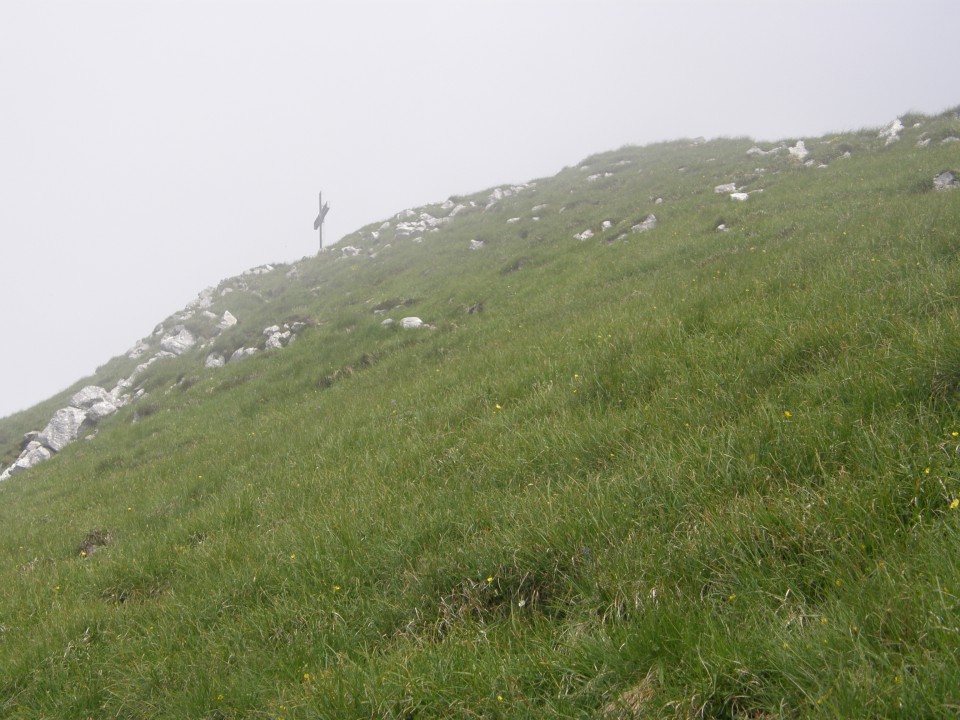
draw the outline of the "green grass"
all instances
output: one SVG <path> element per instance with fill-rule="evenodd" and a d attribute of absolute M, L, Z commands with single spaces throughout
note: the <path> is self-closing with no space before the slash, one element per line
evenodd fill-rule
<path fill-rule="evenodd" d="M 381 220 L 343 242 L 378 250 L 376 257 L 336 258 L 336 250 L 273 274 L 245 278 L 250 289 L 217 298 L 212 312 L 232 311 L 242 323 L 215 341 L 225 351 L 254 342 L 266 325 L 298 319 L 311 323 L 294 345 L 215 370 L 201 368 L 207 349 L 151 367 L 146 415 L 133 406 L 104 422 L 97 437 L 0 486 L 0 716 L 19 718 L 446 718 L 718 718 L 951 717 L 960 709 L 960 555 L 960 454 L 960 195 L 929 191 L 935 173 L 960 166 L 958 144 L 915 146 L 956 122 L 945 112 L 886 148 L 872 131 L 805 140 L 814 157 L 830 167 L 798 167 L 784 156 L 749 157 L 750 139 L 667 143 L 600 154 L 482 212 L 489 190 L 460 200 L 479 204 L 422 242 L 363 239 Z M 15 458 L 19 436 L 46 408 L 0 422 L 7 454 Z M 418 315 L 436 328 L 411 332 L 380 327 L 382 318 Z M 762 190 L 740 205 L 712 191 L 723 181 Z M 652 211 L 661 222 L 654 231 L 615 239 Z M 104 378 L 128 369 L 117 359 L 101 368 Z M 598 234 L 586 243 L 572 238 L 588 226 Z"/>

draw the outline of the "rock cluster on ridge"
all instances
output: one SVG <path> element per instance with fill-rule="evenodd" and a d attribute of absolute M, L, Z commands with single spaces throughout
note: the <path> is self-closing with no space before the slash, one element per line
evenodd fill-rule
<path fill-rule="evenodd" d="M 102 387 L 88 386 L 78 392 L 71 398 L 68 406 L 57 411 L 41 432 L 28 434 L 26 443 L 20 455 L 14 463 L 0 473 L 0 481 L 6 480 L 17 474 L 51 458 L 55 454 L 77 439 L 85 429 L 93 429 L 104 418 L 116 412 L 123 402 Z"/>

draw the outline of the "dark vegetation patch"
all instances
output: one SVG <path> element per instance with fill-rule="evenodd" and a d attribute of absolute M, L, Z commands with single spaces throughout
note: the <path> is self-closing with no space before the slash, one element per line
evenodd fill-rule
<path fill-rule="evenodd" d="M 345 365 L 320 379 L 319 383 L 319 387 L 323 389 L 331 387 L 338 381 L 352 377 L 356 372 L 373 367 L 382 357 L 382 353 L 364 353 L 356 362 L 349 365 Z"/>
<path fill-rule="evenodd" d="M 113 542 L 113 535 L 109 530 L 99 529 L 89 531 L 80 544 L 76 552 L 80 557 L 85 558 L 93 555 L 101 548 Z"/>

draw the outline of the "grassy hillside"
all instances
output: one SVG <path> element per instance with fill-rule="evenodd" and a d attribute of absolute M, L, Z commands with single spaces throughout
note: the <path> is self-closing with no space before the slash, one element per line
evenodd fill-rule
<path fill-rule="evenodd" d="M 241 321 L 204 350 L 156 363 L 143 383 L 149 395 L 104 421 L 97 436 L 0 485 L 0 716 L 19 718 L 688 718 L 949 717 L 960 710 L 960 191 L 934 192 L 932 177 L 960 167 L 960 119 L 952 113 L 906 119 L 901 141 L 888 145 L 873 130 L 805 140 L 812 166 L 784 152 L 757 156 L 749 139 L 670 143 L 600 154 L 487 206 L 491 191 L 452 200 L 466 208 L 419 243 L 374 223 L 342 241 L 363 251 L 354 258 L 335 250 L 245 281 L 246 289 L 216 297 L 212 312 L 232 311 Z M 213 370 L 202 368 L 206 352 L 250 345 L 268 324 L 295 320 L 309 323 L 295 344 Z M 0 427 L 12 458 L 26 419 L 15 415 Z M 406 331 L 381 321 L 416 315 L 434 327 Z M 743 203 L 713 190 L 730 181 L 751 194 Z M 122 378 L 132 361 L 119 357 L 98 373 Z M 659 222 L 652 231 L 629 232 L 652 212 Z"/>

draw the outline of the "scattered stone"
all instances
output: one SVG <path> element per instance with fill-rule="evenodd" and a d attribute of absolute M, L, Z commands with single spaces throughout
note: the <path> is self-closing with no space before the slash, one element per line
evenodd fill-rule
<path fill-rule="evenodd" d="M 415 329 L 424 326 L 423 321 L 418 317 L 414 317 L 412 316 L 403 318 L 400 322 L 402 329 Z"/>
<path fill-rule="evenodd" d="M 289 342 L 292 334 L 288 329 L 282 332 L 276 332 L 270 335 L 267 339 L 265 345 L 267 349 L 279 349 L 283 348 L 285 343 Z"/>
<path fill-rule="evenodd" d="M 589 228 L 574 236 L 576 240 L 584 241 L 589 239 L 594 236 L 594 232 Z"/>
<path fill-rule="evenodd" d="M 50 449 L 46 448 L 39 441 L 31 441 L 12 465 L 0 474 L 0 481 L 4 481 L 17 474 L 33 467 L 51 458 L 53 454 Z"/>
<path fill-rule="evenodd" d="M 514 218 L 510 218 L 506 221 L 507 223 L 508 224 L 514 224 L 519 222 L 521 218 L 517 217 L 512 217 Z"/>
<path fill-rule="evenodd" d="M 114 402 L 110 401 L 102 401 L 94 404 L 86 410 L 87 417 L 86 419 L 95 424 L 99 423 L 103 419 L 117 412 L 118 408 Z"/>
<path fill-rule="evenodd" d="M 76 407 L 67 407 L 56 412 L 51 420 L 38 437 L 39 442 L 53 451 L 58 452 L 75 440 L 86 417 L 86 412 Z"/>
<path fill-rule="evenodd" d="M 953 143 L 960 142 L 960 138 L 959 138 L 955 136 L 948 136 L 941 141 L 941 144 L 948 144 Z"/>
<path fill-rule="evenodd" d="M 136 344 L 128 351 L 127 356 L 130 359 L 138 359 L 148 352 L 150 350 L 150 346 L 143 340 L 138 340 Z"/>
<path fill-rule="evenodd" d="M 718 232 L 729 232 L 729 228 L 723 223 L 721 223 L 714 229 Z"/>
<path fill-rule="evenodd" d="M 742 192 L 735 192 L 730 194 L 730 199 L 736 201 L 741 201 L 739 202 L 745 201 L 749 199 L 749 194 Z"/>
<path fill-rule="evenodd" d="M 602 223 L 601 228 L 602 231 L 606 231 L 612 228 L 614 226 L 613 225 L 612 221 L 608 220 L 604 220 Z"/>
<path fill-rule="evenodd" d="M 273 272 L 275 268 L 269 264 L 265 264 L 248 270 L 242 274 L 249 275 L 260 275 L 267 274 Z"/>
<path fill-rule="evenodd" d="M 900 140 L 899 133 L 905 128 L 900 119 L 895 119 L 879 133 L 878 138 L 886 138 L 885 145 L 889 145 Z"/>
<path fill-rule="evenodd" d="M 484 247 L 485 243 L 481 240 L 474 239 L 469 242 L 469 250 L 478 250 Z"/>
<path fill-rule="evenodd" d="M 809 156 L 809 152 L 805 146 L 804 141 L 800 140 L 793 147 L 787 148 L 790 155 L 799 161 L 804 161 Z"/>
<path fill-rule="evenodd" d="M 747 155 L 756 156 L 760 156 L 774 154 L 778 153 L 785 149 L 786 149 L 785 145 L 780 145 L 770 150 L 764 151 L 760 147 L 756 146 L 751 147 L 746 153 Z"/>
<path fill-rule="evenodd" d="M 82 409 L 87 409 L 98 403 L 105 402 L 114 402 L 115 398 L 104 388 L 96 386 L 87 386 L 74 394 L 69 403 L 70 406 Z"/>
<path fill-rule="evenodd" d="M 215 352 L 208 355 L 204 363 L 204 368 L 214 369 L 223 367 L 225 365 L 226 361 L 225 357 L 220 353 Z"/>
<path fill-rule="evenodd" d="M 386 318 L 381 322 L 381 326 L 385 327 L 389 327 L 393 325 L 395 321 L 394 320 L 390 318 Z"/>
<path fill-rule="evenodd" d="M 210 287 L 205 289 L 198 294 L 197 298 L 187 305 L 185 309 L 189 311 L 196 310 L 201 310 L 209 308 L 213 303 L 215 288 Z"/>
<path fill-rule="evenodd" d="M 182 327 L 176 335 L 165 335 L 161 340 L 160 346 L 162 350 L 175 355 L 179 355 L 190 349 L 197 341 L 190 331 Z"/>
<path fill-rule="evenodd" d="M 960 186 L 960 181 L 954 176 L 952 172 L 946 171 L 941 173 L 934 178 L 934 187 L 936 191 L 950 190 L 959 186 Z"/>
<path fill-rule="evenodd" d="M 662 197 L 657 197 L 654 202 L 655 205 L 659 205 L 663 204 L 664 201 Z"/>
<path fill-rule="evenodd" d="M 232 362 L 244 359 L 257 353 L 259 349 L 255 348 L 239 348 L 232 354 L 228 362 Z"/>
<path fill-rule="evenodd" d="M 642 233 L 654 229 L 658 223 L 657 219 L 654 214 L 650 214 L 640 223 L 631 227 L 631 232 L 636 233 Z"/>
<path fill-rule="evenodd" d="M 220 321 L 217 326 L 221 331 L 226 330 L 236 325 L 238 321 L 236 317 L 231 313 L 229 311 L 225 311 Z"/>
<path fill-rule="evenodd" d="M 346 246 L 340 249 L 344 257 L 354 257 L 358 256 L 362 253 L 361 249 L 354 246 Z"/>
<path fill-rule="evenodd" d="M 715 186 L 714 191 L 717 194 L 728 194 L 737 192 L 737 187 L 735 183 L 728 183 Z"/>

